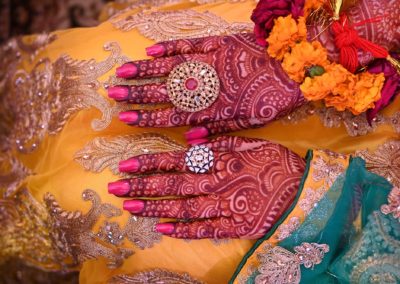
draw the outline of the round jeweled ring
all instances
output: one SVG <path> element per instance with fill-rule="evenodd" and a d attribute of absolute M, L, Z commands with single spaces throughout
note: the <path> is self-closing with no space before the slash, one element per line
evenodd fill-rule
<path fill-rule="evenodd" d="M 213 165 L 214 161 L 214 155 L 213 151 L 209 148 L 203 145 L 196 145 L 189 149 L 186 153 L 185 158 L 185 162 L 188 167 L 192 172 L 199 173 L 204 173 L 208 171 Z"/>
<path fill-rule="evenodd" d="M 178 65 L 173 69 L 168 77 L 167 84 L 167 89 L 170 100 L 177 108 L 189 112 L 196 112 L 204 109 L 210 106 L 218 97 L 220 89 L 220 82 L 217 73 L 213 67 L 205 63 L 194 61 L 189 61 Z"/>

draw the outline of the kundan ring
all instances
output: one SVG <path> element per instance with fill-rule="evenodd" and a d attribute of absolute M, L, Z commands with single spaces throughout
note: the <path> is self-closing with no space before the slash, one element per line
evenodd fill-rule
<path fill-rule="evenodd" d="M 217 73 L 213 67 L 206 63 L 194 61 L 189 61 L 178 65 L 173 69 L 168 77 L 167 84 L 167 89 L 170 100 L 176 107 L 184 111 L 191 112 L 196 112 L 204 109 L 212 105 L 219 95 L 220 87 L 220 82 Z"/>
<path fill-rule="evenodd" d="M 190 171 L 197 173 L 206 173 L 213 166 L 214 162 L 214 155 L 213 151 L 209 148 L 203 145 L 196 145 L 189 149 L 186 153 L 185 158 L 185 162 L 188 167 Z"/>

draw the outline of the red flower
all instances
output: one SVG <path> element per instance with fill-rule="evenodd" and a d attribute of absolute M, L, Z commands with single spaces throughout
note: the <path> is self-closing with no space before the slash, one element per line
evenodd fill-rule
<path fill-rule="evenodd" d="M 274 24 L 274 20 L 281 16 L 286 16 L 292 14 L 295 19 L 302 15 L 303 13 L 304 0 L 260 0 L 257 6 L 252 14 L 251 19 L 255 24 L 254 31 L 258 43 L 262 46 L 267 46 L 266 38 L 267 38 Z"/>

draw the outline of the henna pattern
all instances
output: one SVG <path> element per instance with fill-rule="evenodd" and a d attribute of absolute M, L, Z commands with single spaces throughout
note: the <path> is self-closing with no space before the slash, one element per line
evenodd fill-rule
<path fill-rule="evenodd" d="M 268 57 L 264 48 L 257 45 L 254 35 L 250 33 L 227 36 L 215 36 L 200 38 L 168 41 L 159 43 L 147 49 L 149 55 L 156 57 L 156 59 L 135 61 L 122 66 L 130 67 L 130 74 L 118 73 L 121 77 L 138 79 L 168 76 L 169 72 L 177 65 L 186 61 L 200 61 L 210 64 L 217 72 L 221 83 L 220 94 L 217 100 L 207 109 L 193 113 L 184 112 L 176 108 L 170 108 L 159 110 L 146 110 L 134 111 L 130 118 L 126 114 L 124 121 L 130 124 L 142 127 L 169 127 L 185 125 L 203 126 L 209 135 L 262 126 L 271 121 L 286 115 L 305 102 L 297 84 L 289 79 L 278 62 Z M 371 41 L 390 49 L 398 48 L 400 44 L 400 21 L 398 16 L 400 7 L 400 2 L 396 0 L 359 0 L 357 5 L 349 11 L 349 19 L 356 24 L 369 19 L 373 21 L 358 25 L 356 29 L 359 35 Z M 314 27 L 309 29 L 309 38 L 317 37 L 328 50 L 329 55 L 332 60 L 338 59 L 338 55 L 333 38 L 328 29 L 323 32 L 322 27 Z M 127 101 L 135 102 L 140 101 L 144 103 L 164 102 L 170 100 L 165 96 L 164 89 L 161 97 L 151 89 L 143 89 L 136 97 L 134 92 Z M 372 59 L 369 54 L 360 54 L 360 63 L 365 64 Z"/>
<path fill-rule="evenodd" d="M 182 238 L 246 238 L 253 239 L 261 237 L 268 231 L 291 204 L 297 192 L 305 166 L 305 161 L 293 152 L 282 146 L 265 140 L 224 136 L 204 144 L 213 150 L 215 156 L 213 169 L 205 174 L 194 174 L 188 171 L 184 165 L 184 152 L 174 152 L 163 154 L 152 154 L 139 156 L 129 159 L 138 161 L 136 168 L 131 168 L 131 172 L 150 175 L 140 176 L 116 182 L 122 184 L 128 184 L 124 193 L 119 192 L 118 196 L 131 197 L 155 197 L 176 196 L 172 199 L 150 200 L 137 199 L 126 201 L 124 208 L 139 216 L 150 217 L 164 217 L 182 219 L 191 222 L 181 222 L 173 223 L 173 231 L 168 233 L 171 237 Z M 153 174 L 161 171 L 165 173 Z M 165 172 L 176 170 L 172 173 Z"/>
<path fill-rule="evenodd" d="M 130 103 L 140 104 L 145 103 L 143 104 L 154 103 L 161 103 L 168 102 L 169 98 L 167 93 L 167 89 L 165 84 L 147 84 L 149 85 L 135 86 L 130 86 L 129 89 L 127 100 Z"/>
<path fill-rule="evenodd" d="M 181 40 L 159 43 L 158 48 L 162 47 L 164 56 L 151 60 L 144 60 L 127 63 L 137 69 L 130 78 L 154 77 L 168 74 L 177 64 L 187 61 L 200 61 L 210 64 L 217 72 L 221 83 L 220 94 L 215 103 L 205 110 L 193 113 L 184 112 L 176 108 L 171 108 L 150 111 L 146 110 L 137 111 L 138 119 L 129 123 L 143 127 L 167 127 L 185 125 L 204 125 L 208 123 L 224 121 L 231 121 L 231 127 L 219 127 L 220 131 L 226 131 L 232 129 L 262 125 L 267 122 L 289 113 L 296 107 L 304 102 L 303 98 L 296 83 L 290 80 L 282 69 L 279 62 L 267 57 L 265 50 L 256 44 L 254 34 L 239 34 L 230 36 L 216 36 L 197 39 Z M 234 124 L 235 120 L 242 120 L 242 123 Z M 214 129 L 214 124 L 208 126 Z"/>

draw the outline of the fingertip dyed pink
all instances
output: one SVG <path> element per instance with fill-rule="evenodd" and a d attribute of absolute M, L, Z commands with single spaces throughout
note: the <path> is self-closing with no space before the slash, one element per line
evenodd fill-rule
<path fill-rule="evenodd" d="M 123 161 L 120 161 L 119 164 L 119 171 L 122 172 L 137 172 L 139 169 L 140 168 L 140 164 L 138 160 L 134 158 Z"/>
<path fill-rule="evenodd" d="M 168 235 L 172 234 L 175 230 L 175 225 L 172 223 L 159 223 L 157 224 L 156 224 L 155 228 L 157 232 Z"/>
<path fill-rule="evenodd" d="M 163 56 L 166 50 L 164 46 L 159 44 L 157 44 L 146 48 L 146 53 L 148 56 L 157 57 Z"/>
<path fill-rule="evenodd" d="M 195 140 L 207 137 L 209 134 L 209 132 L 207 128 L 203 127 L 196 127 L 191 129 L 185 133 L 186 140 L 189 141 Z"/>
<path fill-rule="evenodd" d="M 136 75 L 138 71 L 138 69 L 136 65 L 132 63 L 127 63 L 121 66 L 116 69 L 116 73 L 117 77 L 125 78 L 129 78 L 132 77 Z"/>
<path fill-rule="evenodd" d="M 123 209 L 128 211 L 132 213 L 139 213 L 143 211 L 145 203 L 141 200 L 125 200 L 123 203 Z"/>
<path fill-rule="evenodd" d="M 124 122 L 130 124 L 136 123 L 138 121 L 139 117 L 139 116 L 138 112 L 134 111 L 126 111 L 124 112 L 120 112 L 119 115 L 119 119 Z"/>
<path fill-rule="evenodd" d="M 119 196 L 123 196 L 125 195 L 129 192 L 130 188 L 130 185 L 128 181 L 115 181 L 117 182 L 112 182 L 108 183 L 108 191 L 111 195 L 112 194 Z"/>
<path fill-rule="evenodd" d="M 108 96 L 113 99 L 118 100 L 123 100 L 127 99 L 129 92 L 128 88 L 120 86 L 116 86 L 108 88 Z"/>
<path fill-rule="evenodd" d="M 204 139 L 198 139 L 190 140 L 189 139 L 188 144 L 193 145 L 198 145 L 203 144 L 208 142 L 208 139 L 202 138 Z"/>

